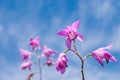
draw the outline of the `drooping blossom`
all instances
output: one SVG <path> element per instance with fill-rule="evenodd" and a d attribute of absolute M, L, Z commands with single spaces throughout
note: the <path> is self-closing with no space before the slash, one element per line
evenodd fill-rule
<path fill-rule="evenodd" d="M 48 58 L 46 62 L 47 67 L 48 66 L 51 66 L 55 64 L 53 63 L 51 58 Z"/>
<path fill-rule="evenodd" d="M 73 25 L 66 26 L 66 28 L 58 32 L 57 34 L 61 36 L 66 37 L 66 44 L 67 48 L 69 48 L 70 50 L 71 46 L 71 42 L 76 39 L 81 40 L 79 41 L 84 41 L 84 40 L 81 34 L 77 32 L 78 28 L 80 24 L 80 21 L 79 20 L 73 23 L 71 24 Z"/>
<path fill-rule="evenodd" d="M 49 57 L 53 54 L 55 54 L 57 53 L 53 50 L 49 48 L 45 45 L 44 46 L 42 54 L 42 57 L 46 57 L 44 56 Z"/>
<path fill-rule="evenodd" d="M 28 68 L 29 71 L 31 68 L 32 62 L 30 61 L 27 62 L 23 62 L 21 65 L 21 69 L 24 70 Z"/>
<path fill-rule="evenodd" d="M 20 54 L 22 57 L 22 61 L 26 60 L 31 58 L 32 54 L 32 53 L 24 49 L 20 49 L 21 54 Z"/>
<path fill-rule="evenodd" d="M 39 44 L 40 38 L 38 37 L 37 36 L 34 40 L 32 37 L 29 43 L 29 45 L 33 46 L 32 47 L 32 50 L 36 49 L 40 49 L 40 42 Z"/>
<path fill-rule="evenodd" d="M 106 49 L 111 49 L 112 47 L 112 45 L 108 45 L 107 47 L 103 47 L 96 50 L 92 52 L 92 56 L 103 66 L 104 66 L 103 63 L 102 59 L 103 60 L 106 60 L 107 64 L 109 62 L 113 62 L 117 61 L 115 57 L 109 53 Z"/>
<path fill-rule="evenodd" d="M 67 61 L 68 61 L 66 57 L 66 54 L 65 53 L 61 53 L 58 58 L 56 64 L 56 68 L 58 72 L 59 70 L 61 74 L 65 74 L 64 73 L 67 67 Z"/>

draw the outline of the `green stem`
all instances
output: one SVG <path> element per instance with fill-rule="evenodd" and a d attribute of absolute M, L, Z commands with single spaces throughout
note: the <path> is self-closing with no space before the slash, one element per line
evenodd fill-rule
<path fill-rule="evenodd" d="M 89 57 L 93 55 L 90 54 L 86 55 L 83 59 L 84 61 Z"/>
<path fill-rule="evenodd" d="M 82 80 L 85 80 L 84 71 L 84 61 L 80 55 L 77 51 L 75 40 L 72 42 L 74 42 L 73 46 L 75 50 L 76 51 L 72 50 L 77 56 L 78 56 L 82 63 L 81 68 Z"/>
<path fill-rule="evenodd" d="M 63 52 L 66 53 L 70 50 L 68 49 Z"/>

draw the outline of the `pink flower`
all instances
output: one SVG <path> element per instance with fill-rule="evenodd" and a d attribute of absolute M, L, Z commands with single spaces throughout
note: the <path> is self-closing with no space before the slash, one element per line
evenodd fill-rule
<path fill-rule="evenodd" d="M 42 53 L 42 57 L 47 56 L 45 57 L 49 57 L 53 54 L 56 54 L 56 52 L 52 50 L 45 45 Z"/>
<path fill-rule="evenodd" d="M 48 58 L 46 62 L 47 67 L 48 66 L 50 66 L 54 65 L 54 64 L 50 58 Z"/>
<path fill-rule="evenodd" d="M 28 68 L 30 71 L 32 63 L 31 61 L 28 62 L 23 62 L 21 65 L 21 69 L 23 69 L 23 70 Z"/>
<path fill-rule="evenodd" d="M 20 54 L 22 57 L 22 61 L 26 60 L 31 58 L 32 54 L 32 53 L 24 49 L 20 49 L 21 54 Z"/>
<path fill-rule="evenodd" d="M 73 25 L 68 26 L 67 25 L 65 29 L 58 32 L 57 34 L 61 36 L 66 37 L 66 45 L 70 50 L 71 46 L 71 41 L 75 40 L 76 38 L 81 41 L 85 41 L 84 40 L 81 34 L 77 32 L 78 28 L 80 24 L 80 21 L 79 20 L 73 23 L 71 24 Z"/>
<path fill-rule="evenodd" d="M 40 49 L 40 43 L 39 42 L 40 38 L 38 37 L 37 36 L 34 40 L 32 37 L 29 43 L 29 45 L 33 46 L 32 47 L 32 49 L 33 51 L 36 47 L 36 49 Z"/>
<path fill-rule="evenodd" d="M 96 50 L 92 52 L 92 56 L 103 66 L 104 66 L 102 60 L 106 60 L 107 64 L 109 62 L 116 62 L 117 61 L 116 58 L 107 51 L 105 50 L 107 49 L 111 49 L 112 47 L 112 45 L 108 45 L 107 47 L 103 47 Z"/>
<path fill-rule="evenodd" d="M 58 71 L 62 72 L 60 73 L 63 74 L 64 73 L 67 67 L 67 61 L 68 61 L 66 57 L 66 54 L 65 53 L 61 53 L 57 60 L 56 65 L 57 72 Z"/>

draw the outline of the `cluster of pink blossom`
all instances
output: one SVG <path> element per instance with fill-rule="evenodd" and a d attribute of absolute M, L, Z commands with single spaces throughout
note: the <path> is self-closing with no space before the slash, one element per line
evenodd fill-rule
<path fill-rule="evenodd" d="M 68 66 L 67 64 L 68 60 L 66 55 L 68 51 L 72 51 L 80 60 L 82 64 L 81 63 L 81 68 L 82 80 L 85 80 L 84 73 L 84 63 L 86 59 L 90 56 L 92 56 L 94 58 L 103 66 L 103 61 L 104 59 L 107 63 L 110 62 L 115 62 L 117 61 L 115 57 L 112 55 L 111 54 L 111 53 L 107 51 L 107 49 L 111 49 L 112 47 L 112 45 L 111 44 L 106 47 L 103 47 L 96 50 L 92 52 L 84 57 L 81 57 L 81 56 L 78 52 L 76 45 L 76 39 L 77 39 L 83 42 L 84 40 L 83 36 L 79 33 L 77 31 L 79 27 L 80 23 L 79 19 L 77 22 L 76 20 L 73 24 L 72 22 L 72 25 L 66 26 L 66 28 L 62 30 L 57 33 L 60 36 L 62 36 L 66 38 L 66 42 L 67 50 L 66 50 L 59 55 L 56 61 L 56 65 L 55 63 L 56 69 L 58 72 L 59 70 L 61 74 L 64 74 L 66 70 L 66 69 Z M 31 58 L 34 54 L 24 49 L 20 49 L 21 54 L 22 58 L 22 61 L 21 68 L 24 69 L 28 68 L 30 71 L 32 63 Z M 52 66 L 54 64 L 52 60 L 51 55 L 53 55 L 57 53 L 53 50 L 52 50 L 45 45 L 43 49 L 43 52 L 40 54 L 39 55 L 40 59 L 46 57 L 46 63 L 44 63 L 48 66 Z M 34 50 L 38 50 L 42 47 L 40 47 L 39 39 L 40 41 L 39 37 L 34 38 L 36 39 L 31 39 L 29 43 L 30 47 L 31 45 L 32 47 L 33 52 Z"/>
<path fill-rule="evenodd" d="M 23 69 L 27 69 L 27 67 L 30 71 L 32 63 L 31 58 L 33 54 L 29 51 L 24 49 L 20 49 L 22 60 L 21 68 Z M 32 50 L 39 49 L 40 49 L 39 38 L 39 37 L 34 38 L 36 39 L 31 39 L 29 43 L 30 46 L 32 46 Z"/>
<path fill-rule="evenodd" d="M 37 36 L 34 40 L 33 38 L 31 39 L 30 40 L 29 44 L 32 48 L 32 52 L 29 51 L 24 49 L 20 49 L 20 53 L 22 54 L 20 54 L 22 59 L 21 68 L 23 70 L 27 69 L 30 70 L 31 70 L 31 67 L 33 63 L 37 63 L 38 66 L 40 70 L 40 75 L 42 76 L 41 70 L 41 66 L 42 64 L 40 63 L 41 59 L 42 59 L 46 57 L 47 58 L 45 64 L 43 63 L 43 65 L 51 66 L 55 64 L 53 63 L 51 55 L 55 54 L 57 53 L 53 50 L 49 48 L 45 45 L 44 44 L 43 51 L 40 55 L 38 52 L 38 50 L 42 49 L 41 48 L 39 40 L 40 42 L 40 38 L 38 37 Z M 38 59 L 38 62 L 33 62 L 32 59 L 33 56 L 37 57 L 35 58 Z M 34 53 L 35 52 L 37 53 Z M 33 73 L 32 74 L 33 76 Z"/>
<path fill-rule="evenodd" d="M 21 68 L 24 69 L 28 68 L 30 71 L 32 63 L 30 59 L 31 59 L 32 53 L 26 50 L 22 49 L 20 49 L 22 60 Z"/>

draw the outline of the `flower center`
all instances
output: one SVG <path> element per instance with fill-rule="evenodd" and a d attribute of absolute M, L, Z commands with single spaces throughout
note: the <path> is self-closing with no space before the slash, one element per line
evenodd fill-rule
<path fill-rule="evenodd" d="M 71 39 L 75 39 L 76 37 L 76 35 L 74 31 L 69 31 L 68 33 L 68 37 Z"/>

